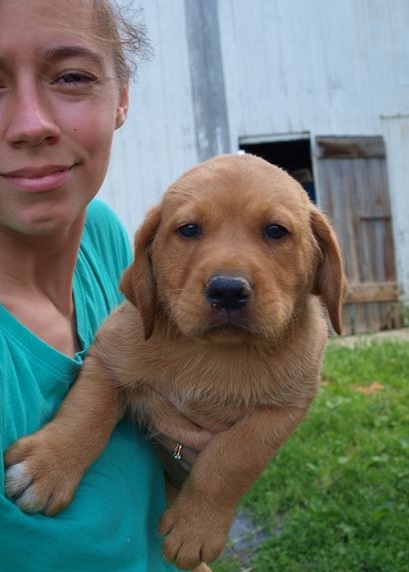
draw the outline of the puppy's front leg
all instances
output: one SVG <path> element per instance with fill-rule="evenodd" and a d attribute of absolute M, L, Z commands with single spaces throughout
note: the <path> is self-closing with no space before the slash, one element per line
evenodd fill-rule
<path fill-rule="evenodd" d="M 159 532 L 165 536 L 164 547 L 164 555 L 183 569 L 189 569 L 203 562 L 212 562 L 218 557 L 224 547 L 238 501 L 264 469 L 269 460 L 284 441 L 298 425 L 306 412 L 307 408 L 276 408 L 260 412 L 239 422 L 230 429 L 215 436 L 199 457 L 178 497 L 161 519 Z"/>
<path fill-rule="evenodd" d="M 107 376 L 107 372 L 96 356 L 89 355 L 86 360 L 77 380 L 68 394 L 55 418 L 41 430 L 27 437 L 22 438 L 10 447 L 5 454 L 6 474 L 6 494 L 15 501 L 22 510 L 29 513 L 42 512 L 48 515 L 52 515 L 60 511 L 70 502 L 85 471 L 104 449 L 115 426 L 123 414 L 119 392 Z"/>

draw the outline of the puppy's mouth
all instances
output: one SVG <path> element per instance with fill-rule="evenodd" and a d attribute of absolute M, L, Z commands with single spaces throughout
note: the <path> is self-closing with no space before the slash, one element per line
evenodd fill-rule
<path fill-rule="evenodd" d="M 209 313 L 207 322 L 204 333 L 207 338 L 227 340 L 230 339 L 233 341 L 240 341 L 252 334 L 252 330 L 245 312 L 229 312 L 212 309 Z"/>
<path fill-rule="evenodd" d="M 240 336 L 250 333 L 248 329 L 242 326 L 240 326 L 233 324 L 228 323 L 215 326 L 211 326 L 208 330 L 209 333 L 221 335 L 232 336 Z"/>
<path fill-rule="evenodd" d="M 224 328 L 240 330 L 248 330 L 249 328 L 247 314 L 244 310 L 228 312 L 229 311 L 222 310 L 215 308 L 210 308 L 210 310 L 208 313 L 208 319 L 209 329 L 219 329 Z"/>

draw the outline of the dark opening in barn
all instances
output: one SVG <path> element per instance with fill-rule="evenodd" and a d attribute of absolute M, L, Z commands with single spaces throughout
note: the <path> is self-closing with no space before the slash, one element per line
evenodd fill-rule
<path fill-rule="evenodd" d="M 249 143 L 243 142 L 240 146 L 240 150 L 259 156 L 272 163 L 277 165 L 285 170 L 301 183 L 309 195 L 312 201 L 316 203 L 316 197 L 311 156 L 311 146 L 309 137 L 300 139 L 286 140 L 268 142 Z"/>

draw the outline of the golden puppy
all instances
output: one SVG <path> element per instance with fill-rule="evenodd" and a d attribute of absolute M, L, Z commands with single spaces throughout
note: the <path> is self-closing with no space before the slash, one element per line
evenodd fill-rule
<path fill-rule="evenodd" d="M 164 415 L 182 444 L 185 430 L 198 429 L 180 413 L 197 414 L 222 423 L 229 429 L 217 434 L 199 456 L 176 499 L 163 515 L 158 529 L 164 536 L 164 555 L 185 570 L 216 559 L 224 547 L 237 502 L 304 417 L 317 390 L 321 360 L 328 333 L 322 305 L 326 307 L 335 331 L 341 332 L 341 309 L 345 286 L 342 263 L 336 239 L 328 221 L 310 201 L 301 186 L 284 171 L 252 155 L 228 155 L 212 159 L 188 171 L 168 189 L 160 205 L 151 210 L 135 238 L 135 263 L 125 272 L 120 286 L 128 299 L 107 320 L 98 333 L 78 379 L 54 420 L 37 434 L 21 440 L 7 452 L 6 464 L 22 463 L 19 470 L 32 478 L 25 509 L 53 514 L 68 504 L 85 470 L 102 451 L 116 422 L 127 409 L 149 428 Z M 19 479 L 11 470 L 7 487 L 10 495 L 18 496 Z"/>

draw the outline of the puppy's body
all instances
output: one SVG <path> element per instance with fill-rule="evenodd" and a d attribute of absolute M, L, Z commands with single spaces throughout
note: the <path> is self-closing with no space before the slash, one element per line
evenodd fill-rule
<path fill-rule="evenodd" d="M 32 483 L 25 509 L 54 513 L 68 503 L 85 469 L 103 449 L 115 423 L 127 408 L 149 431 L 154 429 L 155 421 L 164 417 L 173 425 L 173 434 L 182 444 L 184 432 L 199 429 L 187 419 L 196 413 L 210 421 L 222 422 L 228 429 L 216 435 L 199 457 L 181 491 L 160 522 L 160 532 L 165 535 L 164 550 L 166 557 L 187 569 L 215 559 L 222 550 L 238 500 L 265 467 L 266 463 L 304 417 L 315 395 L 327 330 L 320 301 L 326 306 L 335 331 L 340 331 L 344 279 L 338 247 L 328 220 L 310 203 L 302 188 L 283 171 L 253 156 L 221 156 L 189 171 L 167 191 L 161 204 L 150 212 L 137 235 L 135 245 L 135 262 L 125 273 L 120 284 L 128 300 L 110 316 L 97 335 L 78 380 L 54 421 L 45 429 L 13 446 L 6 457 L 7 464 L 22 463 L 19 470 L 29 474 Z M 18 496 L 18 478 L 8 478 L 10 493 Z"/>
<path fill-rule="evenodd" d="M 138 418 L 139 423 L 149 426 L 156 415 L 150 413 L 151 409 L 164 407 L 162 396 L 169 397 L 180 411 L 197 412 L 215 421 L 230 425 L 266 407 L 287 407 L 296 405 L 303 408 L 308 406 L 316 392 L 322 353 L 327 339 L 326 326 L 319 301 L 311 298 L 306 304 L 305 311 L 289 324 L 287 329 L 274 344 L 260 339 L 233 344 L 213 343 L 187 338 L 176 330 L 172 332 L 168 324 L 156 323 L 153 335 L 146 341 L 143 336 L 143 325 L 137 308 L 128 301 L 119 307 L 100 330 L 90 354 L 95 359 L 103 359 L 111 378 L 124 393 L 126 404 Z M 183 418 L 176 414 L 175 423 L 183 423 Z"/>

